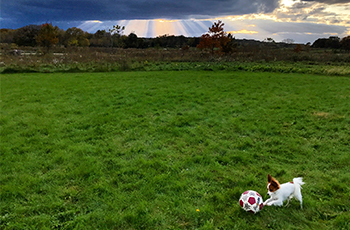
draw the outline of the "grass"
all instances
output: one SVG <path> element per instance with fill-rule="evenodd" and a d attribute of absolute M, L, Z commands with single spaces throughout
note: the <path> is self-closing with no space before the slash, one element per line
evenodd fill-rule
<path fill-rule="evenodd" d="M 1 141 L 0 228 L 5 229 L 251 229 L 349 229 L 350 167 L 349 145 L 350 141 L 350 78 L 305 74 L 263 73 L 218 71 L 165 71 L 141 72 L 104 73 L 1 74 Z M 257 190 L 266 199 L 266 179 L 268 172 L 282 182 L 290 181 L 293 177 L 302 176 L 306 183 L 303 189 L 304 209 L 300 209 L 298 201 L 293 200 L 288 208 L 266 207 L 256 216 L 243 211 L 237 203 L 241 193 L 249 189 Z"/>
<path fill-rule="evenodd" d="M 183 71 L 187 70 L 206 71 L 218 71 L 216 70 L 234 71 L 265 72 L 313 74 L 318 74 L 332 76 L 350 76 L 350 66 L 343 63 L 334 63 L 327 65 L 321 63 L 307 62 L 267 62 L 263 61 L 255 62 L 232 62 L 216 60 L 212 62 L 166 62 L 162 61 L 158 62 L 138 61 L 123 60 L 118 62 L 111 63 L 105 62 L 86 62 L 62 64 L 43 64 L 31 65 L 13 64 L 9 66 L 0 68 L 1 74 L 24 73 L 63 73 L 108 72 L 142 71 Z"/>
<path fill-rule="evenodd" d="M 226 55 L 216 54 L 193 48 L 187 50 L 177 49 L 130 49 L 96 48 L 89 47 L 85 48 L 69 49 L 57 47 L 50 53 L 43 55 L 38 52 L 37 48 L 21 47 L 25 52 L 21 55 L 16 56 L 10 54 L 12 50 L 8 47 L 3 49 L 0 44 L 1 51 L 0 73 L 4 74 L 17 73 L 66 73 L 89 72 L 112 72 L 135 71 L 154 71 L 165 70 L 169 71 L 190 70 L 216 70 L 260 72 L 298 73 L 332 75 L 333 76 L 350 76 L 350 53 L 344 51 L 338 50 L 316 49 L 306 48 L 301 52 L 296 52 L 292 49 L 260 47 L 255 46 L 239 47 L 235 52 Z"/>

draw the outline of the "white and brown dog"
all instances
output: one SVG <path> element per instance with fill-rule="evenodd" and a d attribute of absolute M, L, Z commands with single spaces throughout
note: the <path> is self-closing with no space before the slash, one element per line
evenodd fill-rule
<path fill-rule="evenodd" d="M 274 178 L 269 174 L 268 175 L 268 182 L 267 187 L 270 198 L 268 199 L 264 202 L 264 206 L 266 205 L 270 206 L 273 205 L 278 206 L 282 206 L 284 201 L 288 199 L 288 204 L 287 202 L 286 207 L 289 203 L 290 199 L 294 197 L 298 200 L 300 201 L 300 205 L 302 209 L 302 200 L 301 187 L 304 183 L 301 177 L 295 178 L 294 178 L 292 182 L 288 182 L 283 184 L 281 184 Z"/>

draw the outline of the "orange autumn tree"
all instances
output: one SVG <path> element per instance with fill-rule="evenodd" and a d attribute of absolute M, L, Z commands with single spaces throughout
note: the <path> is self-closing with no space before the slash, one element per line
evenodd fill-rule
<path fill-rule="evenodd" d="M 36 38 L 37 43 L 42 46 L 47 48 L 47 53 L 53 45 L 57 44 L 59 40 L 58 36 L 59 32 L 59 29 L 56 25 L 55 28 L 52 24 L 46 23 L 42 25 L 40 30 Z"/>
<path fill-rule="evenodd" d="M 227 53 L 232 52 L 235 46 L 233 42 L 235 38 L 230 34 L 225 33 L 223 28 L 224 24 L 222 21 L 218 20 L 218 22 L 214 22 L 214 23 L 210 28 L 209 26 L 209 30 L 207 33 L 202 35 L 201 38 L 200 42 L 197 46 L 197 48 L 202 49 L 209 49 L 213 54 L 216 49 L 217 51 Z"/>

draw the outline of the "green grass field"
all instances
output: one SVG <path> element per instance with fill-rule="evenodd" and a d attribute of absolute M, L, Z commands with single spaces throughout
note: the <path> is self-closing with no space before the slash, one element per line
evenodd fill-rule
<path fill-rule="evenodd" d="M 1 75 L 1 177 L 0 229 L 259 229 L 350 229 L 350 78 L 325 76 L 320 75 L 215 71 L 156 71 L 150 72 L 24 74 Z M 304 209 L 300 209 L 299 202 L 293 199 L 289 207 L 266 207 L 256 215 L 244 212 L 237 203 L 241 193 L 249 189 L 256 190 L 267 200 L 266 179 L 268 172 L 282 182 L 291 181 L 293 177 L 303 176 L 306 183 L 303 187 Z"/>

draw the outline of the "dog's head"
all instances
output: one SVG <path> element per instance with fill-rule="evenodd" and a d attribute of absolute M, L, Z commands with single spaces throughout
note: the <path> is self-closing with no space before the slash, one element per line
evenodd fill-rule
<path fill-rule="evenodd" d="M 268 193 L 271 197 L 271 194 L 278 190 L 279 188 L 280 190 L 280 183 L 274 178 L 269 174 L 268 175 L 268 183 L 267 185 Z"/>

